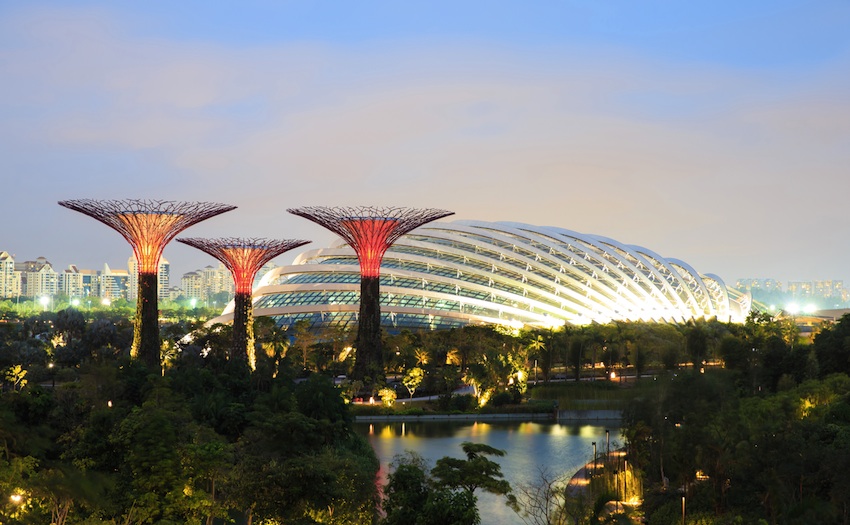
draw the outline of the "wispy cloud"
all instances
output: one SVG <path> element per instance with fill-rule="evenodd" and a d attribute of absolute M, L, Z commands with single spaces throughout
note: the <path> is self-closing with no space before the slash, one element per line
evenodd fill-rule
<path fill-rule="evenodd" d="M 316 229 L 284 213 L 285 206 L 304 204 L 387 203 L 450 208 L 463 218 L 522 221 L 561 226 L 645 246 L 731 280 L 744 274 L 827 278 L 845 274 L 846 248 L 820 244 L 823 260 L 790 249 L 825 226 L 848 232 L 846 167 L 850 164 L 850 100 L 846 99 L 848 59 L 802 69 L 747 70 L 667 61 L 622 49 L 513 48 L 486 41 L 402 41 L 349 47 L 289 42 L 242 46 L 146 38 L 109 12 L 37 10 L 2 23 L 6 43 L 0 50 L 0 64 L 9 81 L 0 86 L 0 136 L 17 145 L 5 153 L 7 165 L 26 166 L 22 156 L 39 149 L 52 152 L 57 162 L 39 164 L 47 181 L 76 174 L 75 154 L 128 155 L 156 171 L 150 178 L 135 178 L 135 167 L 125 173 L 85 174 L 86 195 L 110 197 L 154 194 L 234 202 L 242 208 L 214 225 L 220 232 L 310 238 Z M 37 203 L 6 194 L 0 200 L 11 211 L 53 204 L 41 194 Z M 60 253 L 74 223 L 45 238 Z"/>

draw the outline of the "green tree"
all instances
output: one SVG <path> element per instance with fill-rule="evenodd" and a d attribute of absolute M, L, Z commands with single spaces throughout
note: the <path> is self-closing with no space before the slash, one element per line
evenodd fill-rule
<path fill-rule="evenodd" d="M 402 382 L 408 391 L 411 399 L 416 390 L 421 384 L 424 378 L 424 371 L 418 367 L 413 367 L 408 370 L 403 377 Z"/>
<path fill-rule="evenodd" d="M 392 466 L 393 471 L 388 477 L 388 483 L 384 492 L 383 508 L 387 517 L 381 522 L 387 525 L 475 525 L 481 522 L 476 505 L 476 499 L 473 493 L 465 490 L 455 490 L 439 484 L 428 472 L 428 467 L 421 457 L 409 451 L 406 455 L 397 457 Z"/>
<path fill-rule="evenodd" d="M 495 456 L 500 457 L 505 455 L 505 451 L 487 445 L 468 442 L 463 442 L 461 446 L 466 456 L 466 460 L 448 457 L 440 458 L 432 471 L 432 475 L 437 479 L 439 484 L 454 489 L 462 489 L 472 494 L 479 488 L 487 492 L 498 495 L 505 496 L 509 505 L 515 504 L 515 499 L 511 493 L 511 486 L 503 477 L 500 465 L 488 457 Z"/>

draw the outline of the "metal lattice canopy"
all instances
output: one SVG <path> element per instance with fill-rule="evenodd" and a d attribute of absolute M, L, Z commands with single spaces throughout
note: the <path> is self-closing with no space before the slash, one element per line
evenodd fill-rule
<path fill-rule="evenodd" d="M 296 239 L 235 238 L 181 238 L 176 240 L 205 252 L 222 262 L 232 272 L 237 292 L 250 293 L 254 278 L 261 267 L 275 257 L 292 249 L 309 243 L 311 241 Z"/>
<path fill-rule="evenodd" d="M 306 207 L 287 209 L 288 212 L 304 217 L 340 235 L 357 254 L 361 265 L 361 272 L 366 276 L 377 276 L 382 256 L 390 246 L 403 235 L 421 225 L 454 214 L 450 211 L 439 209 L 392 207 Z"/>
<path fill-rule="evenodd" d="M 87 215 L 103 223 L 117 231 L 130 243 L 133 248 L 141 273 L 156 273 L 164 246 L 183 230 L 210 217 L 235 209 L 236 206 L 210 202 L 190 202 L 142 199 L 128 199 L 106 200 L 81 199 L 75 200 L 58 201 L 59 205 Z"/>

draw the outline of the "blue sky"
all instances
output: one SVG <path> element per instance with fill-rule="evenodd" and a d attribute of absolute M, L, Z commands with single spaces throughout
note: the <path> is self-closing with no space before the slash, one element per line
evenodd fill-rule
<path fill-rule="evenodd" d="M 709 2 L 538 1 L 324 2 L 22 2 L 0 1 L 0 217 L 6 225 L 0 247 L 22 260 L 45 256 L 61 269 L 72 263 L 84 267 L 123 266 L 130 250 L 121 238 L 104 226 L 56 205 L 59 199 L 136 197 L 227 202 L 240 208 L 187 230 L 186 235 L 306 238 L 324 246 L 332 235 L 284 210 L 300 205 L 389 204 L 452 209 L 460 219 L 506 220 L 558 226 L 641 245 L 733 282 L 743 276 L 773 277 L 782 280 L 843 279 L 850 285 L 850 214 L 846 213 L 850 183 L 850 3 L 837 1 Z M 213 262 L 205 255 L 175 242 L 165 250 L 176 276 Z"/>

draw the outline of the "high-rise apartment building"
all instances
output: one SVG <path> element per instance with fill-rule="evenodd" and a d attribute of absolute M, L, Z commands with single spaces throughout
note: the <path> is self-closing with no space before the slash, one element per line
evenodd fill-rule
<path fill-rule="evenodd" d="M 181 280 L 182 294 L 187 298 L 203 299 L 203 277 L 200 271 L 193 271 L 184 274 Z"/>
<path fill-rule="evenodd" d="M 90 269 L 78 269 L 76 265 L 70 265 L 68 269 L 62 271 L 58 276 L 58 288 L 60 293 L 72 298 L 101 297 L 101 279 L 100 272 Z"/>
<path fill-rule="evenodd" d="M 61 272 L 58 277 L 58 284 L 59 292 L 71 298 L 77 298 L 85 296 L 83 289 L 83 275 L 74 264 L 69 266 L 69 267 Z"/>
<path fill-rule="evenodd" d="M 158 299 L 163 300 L 169 298 L 170 292 L 170 264 L 163 255 L 160 259 L 158 270 Z M 128 289 L 128 300 L 136 300 L 138 292 L 138 264 L 134 254 L 128 258 L 128 271 L 130 278 Z"/>
<path fill-rule="evenodd" d="M 22 296 L 32 298 L 46 296 L 54 296 L 58 291 L 58 275 L 49 262 L 43 257 L 39 257 L 34 261 L 25 261 L 21 263 L 15 263 L 15 270 L 20 272 L 21 278 L 21 282 Z"/>
<path fill-rule="evenodd" d="M 814 281 L 813 284 L 814 294 L 817 296 L 829 298 L 842 298 L 846 296 L 846 292 L 844 288 L 842 280 L 826 280 L 824 281 Z"/>
<path fill-rule="evenodd" d="M 182 277 L 181 282 L 181 286 L 183 290 L 183 295 L 188 298 L 194 298 L 203 301 L 215 300 L 213 298 L 223 293 L 227 295 L 228 299 L 232 297 L 235 291 L 232 275 L 228 269 L 222 264 L 217 267 L 209 265 L 202 269 L 186 273 Z"/>
<path fill-rule="evenodd" d="M 130 282 L 130 276 L 128 270 L 113 270 L 105 263 L 104 268 L 100 275 L 100 297 L 111 300 L 122 298 L 128 298 L 128 290 Z"/>
<path fill-rule="evenodd" d="M 203 299 L 208 300 L 214 296 L 223 292 L 231 298 L 235 291 L 235 287 L 231 273 L 223 264 L 219 264 L 218 267 L 208 266 L 202 270 L 203 280 Z"/>
<path fill-rule="evenodd" d="M 782 282 L 772 279 L 744 278 L 746 279 L 740 279 L 736 281 L 736 289 L 743 291 L 748 291 L 759 290 L 767 292 L 782 292 Z"/>
<path fill-rule="evenodd" d="M 8 298 L 19 297 L 22 291 L 21 284 L 21 272 L 15 270 L 15 266 L 14 257 L 7 252 L 3 251 L 0 254 L 0 298 Z"/>

